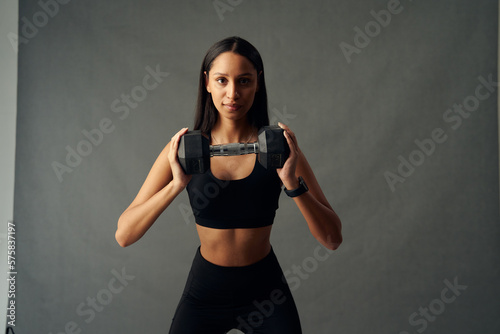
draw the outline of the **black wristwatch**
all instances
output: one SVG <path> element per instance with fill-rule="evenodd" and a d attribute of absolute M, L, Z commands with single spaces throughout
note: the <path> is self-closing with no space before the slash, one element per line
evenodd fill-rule
<path fill-rule="evenodd" d="M 304 180 L 300 175 L 298 179 L 299 181 L 299 187 L 295 189 L 291 190 L 287 190 L 285 187 L 284 192 L 290 197 L 296 197 L 301 195 L 309 190 Z"/>

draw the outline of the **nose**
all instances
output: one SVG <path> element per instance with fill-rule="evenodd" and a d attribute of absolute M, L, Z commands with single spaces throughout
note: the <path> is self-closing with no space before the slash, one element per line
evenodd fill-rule
<path fill-rule="evenodd" d="M 236 83 L 235 82 L 231 82 L 225 87 L 227 88 L 226 93 L 227 97 L 233 100 L 236 100 L 239 96 L 239 95 Z"/>

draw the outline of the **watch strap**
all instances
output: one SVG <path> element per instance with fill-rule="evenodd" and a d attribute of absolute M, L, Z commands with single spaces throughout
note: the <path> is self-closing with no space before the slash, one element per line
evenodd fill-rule
<path fill-rule="evenodd" d="M 302 176 L 299 176 L 298 181 L 299 179 L 299 187 L 295 189 L 291 190 L 289 190 L 285 188 L 284 191 L 289 197 L 296 197 L 301 195 L 309 190 Z"/>

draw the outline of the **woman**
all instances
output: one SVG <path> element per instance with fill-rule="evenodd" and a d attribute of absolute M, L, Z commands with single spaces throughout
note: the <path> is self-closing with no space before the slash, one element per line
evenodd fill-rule
<path fill-rule="evenodd" d="M 326 199 L 305 157 L 299 148 L 294 134 L 287 126 L 280 124 L 290 149 L 290 154 L 283 167 L 276 170 L 267 170 L 256 162 L 256 154 L 210 158 L 210 171 L 196 175 L 186 175 L 179 164 L 177 156 L 180 137 L 187 132 L 187 127 L 176 133 L 160 154 L 135 199 L 119 218 L 116 239 L 121 246 L 125 247 L 139 240 L 181 191 L 187 188 L 201 244 L 195 256 L 185 289 L 173 319 L 170 333 L 225 333 L 234 327 L 246 333 L 301 333 L 300 322 L 294 301 L 270 243 L 270 233 L 282 186 L 287 194 L 295 201 L 315 238 L 328 249 L 336 249 L 342 241 L 340 220 Z M 263 64 L 259 53 L 250 43 L 238 37 L 231 37 L 218 42 L 208 50 L 201 68 L 195 128 L 207 135 L 212 145 L 239 142 L 256 142 L 258 128 L 268 124 L 267 100 Z"/>

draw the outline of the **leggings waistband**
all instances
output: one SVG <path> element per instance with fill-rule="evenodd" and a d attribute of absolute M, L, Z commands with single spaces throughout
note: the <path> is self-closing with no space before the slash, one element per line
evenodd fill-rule
<path fill-rule="evenodd" d="M 254 263 L 249 265 L 243 266 L 221 266 L 213 263 L 204 258 L 201 253 L 201 246 L 199 246 L 195 255 L 194 261 L 192 262 L 204 267 L 204 269 L 211 271 L 225 272 L 240 273 L 244 274 L 247 272 L 253 272 L 257 270 L 265 269 L 266 267 L 273 266 L 278 263 L 276 256 L 273 250 L 272 245 L 269 253 L 265 257 Z"/>

